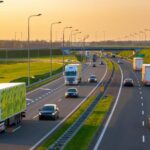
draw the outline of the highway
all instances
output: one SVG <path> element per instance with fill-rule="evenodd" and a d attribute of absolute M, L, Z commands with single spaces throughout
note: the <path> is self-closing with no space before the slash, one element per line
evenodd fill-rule
<path fill-rule="evenodd" d="M 107 70 L 105 65 L 98 65 L 94 68 L 90 66 L 87 64 L 85 64 L 84 67 L 83 77 L 83 81 L 81 85 L 77 86 L 79 93 L 80 97 L 76 99 L 68 99 L 64 98 L 64 94 L 68 87 L 71 87 L 69 86 L 65 86 L 64 84 L 64 80 L 62 77 L 59 79 L 37 89 L 31 92 L 27 93 L 27 115 L 25 119 L 23 121 L 21 126 L 16 129 L 13 133 L 5 133 L 1 134 L 0 143 L 0 149 L 10 150 L 25 150 L 29 149 L 35 144 L 49 132 L 65 118 L 81 103 L 97 84 L 95 83 L 87 83 L 87 80 L 89 76 L 93 73 L 97 76 L 98 80 L 99 81 L 100 81 L 106 72 L 106 70 Z M 38 118 L 38 109 L 46 103 L 53 103 L 57 104 L 60 110 L 60 119 L 56 121 L 39 121 Z"/>
<path fill-rule="evenodd" d="M 142 87 L 141 84 L 141 73 L 139 72 L 134 72 L 132 68 L 132 65 L 128 62 L 124 61 L 123 64 L 120 64 L 121 70 L 122 68 L 123 76 L 122 76 L 125 80 L 125 78 L 130 77 L 134 79 L 135 85 L 134 87 L 122 87 L 120 96 L 114 112 L 103 135 L 101 133 L 97 139 L 98 142 L 94 144 L 98 144 L 99 146 L 92 149 L 97 150 L 112 150 L 110 149 L 119 150 L 148 150 L 148 148 L 150 144 L 150 139 L 149 130 L 147 124 L 147 118 L 150 113 L 150 109 L 149 108 L 150 104 L 149 97 L 149 87 Z"/>

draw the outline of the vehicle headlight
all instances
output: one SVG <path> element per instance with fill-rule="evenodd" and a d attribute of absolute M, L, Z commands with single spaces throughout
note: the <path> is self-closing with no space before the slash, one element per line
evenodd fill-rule
<path fill-rule="evenodd" d="M 52 113 L 52 115 L 55 115 L 55 113 Z"/>

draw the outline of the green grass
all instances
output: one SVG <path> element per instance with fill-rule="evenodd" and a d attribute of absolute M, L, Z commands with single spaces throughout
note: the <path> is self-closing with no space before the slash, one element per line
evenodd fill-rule
<path fill-rule="evenodd" d="M 0 82 L 26 82 L 27 84 L 28 70 L 28 62 L 24 60 L 24 61 L 17 62 L 19 61 L 17 60 L 13 61 L 10 61 L 10 62 L 6 64 L 6 62 L 4 65 L 4 62 L 0 64 L 0 69 L 1 67 L 0 74 Z M 31 83 L 37 82 L 38 81 L 49 77 L 50 75 L 50 65 L 49 58 L 40 58 L 38 59 L 32 59 L 30 67 L 30 77 Z M 53 75 L 61 72 L 62 70 L 62 56 L 54 56 L 53 59 L 53 67 L 52 65 L 53 71 Z M 75 56 L 65 56 L 65 63 L 74 62 L 78 61 L 77 60 Z"/>
<path fill-rule="evenodd" d="M 106 62 L 108 69 L 108 70 L 112 70 L 113 69 L 113 65 L 111 61 L 106 58 L 104 58 L 102 59 Z"/>
<path fill-rule="evenodd" d="M 55 132 L 48 138 L 43 142 L 43 144 L 38 147 L 37 150 L 45 150 L 51 145 L 65 132 L 78 118 L 85 110 L 92 102 L 96 97 L 97 96 L 92 96 L 86 100 L 74 114 L 73 112 L 73 115 L 65 121 L 65 122 L 60 128 L 55 131 L 57 132 Z"/>
<path fill-rule="evenodd" d="M 145 55 L 144 59 L 144 63 L 150 63 L 150 49 L 146 49 L 148 50 L 142 50 L 138 53 L 140 54 L 144 54 Z"/>
<path fill-rule="evenodd" d="M 132 57 L 134 55 L 133 51 L 122 51 L 118 53 L 118 55 L 125 58 L 130 57 Z"/>
<path fill-rule="evenodd" d="M 113 98 L 112 96 L 108 96 L 107 98 L 104 98 L 100 100 L 93 112 L 89 117 L 81 128 L 77 133 L 65 147 L 64 150 L 87 150 L 89 147 L 92 141 L 100 126 L 101 126 L 104 119 L 111 105 Z"/>

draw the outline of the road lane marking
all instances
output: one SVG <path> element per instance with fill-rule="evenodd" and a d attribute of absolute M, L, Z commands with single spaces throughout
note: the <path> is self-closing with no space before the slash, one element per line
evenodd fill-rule
<path fill-rule="evenodd" d="M 29 106 L 31 104 L 29 103 L 26 105 Z"/>
<path fill-rule="evenodd" d="M 52 91 L 50 90 L 52 89 L 46 88 L 40 88 L 40 90 Z"/>
<path fill-rule="evenodd" d="M 58 101 L 59 102 L 61 102 L 62 101 L 61 97 Z"/>
<path fill-rule="evenodd" d="M 141 90 L 140 93 L 141 94 L 142 94 Z"/>
<path fill-rule="evenodd" d="M 53 83 L 58 81 L 64 78 L 62 75 L 61 77 L 57 79 L 46 84 L 42 86 L 41 87 L 31 91 L 26 94 L 28 95 L 37 91 L 41 88 L 43 88 L 49 85 L 52 85 Z"/>
<path fill-rule="evenodd" d="M 19 126 L 12 131 L 13 133 L 20 129 L 22 127 L 20 126 Z"/>
<path fill-rule="evenodd" d="M 142 109 L 142 115 L 144 115 L 144 111 Z"/>
<path fill-rule="evenodd" d="M 145 143 L 145 136 L 143 134 L 142 138 L 142 142 Z"/>
<path fill-rule="evenodd" d="M 38 113 L 37 115 L 36 115 L 31 119 L 34 119 L 38 117 Z"/>
<path fill-rule="evenodd" d="M 142 102 L 141 104 L 142 108 L 144 105 Z"/>
<path fill-rule="evenodd" d="M 123 80 L 124 76 L 123 78 L 123 72 L 120 66 L 119 64 L 119 68 L 121 72 L 121 80 L 120 84 L 121 82 L 118 94 L 113 107 L 109 116 L 105 124 L 100 136 L 98 139 L 98 140 L 93 150 L 98 150 L 99 147 L 105 133 L 111 119 L 115 110 L 119 100 L 122 88 L 123 84 Z"/>
<path fill-rule="evenodd" d="M 142 122 L 142 126 L 145 126 L 145 122 L 143 120 Z"/>
<path fill-rule="evenodd" d="M 30 150 L 33 150 L 40 144 L 50 135 L 58 128 L 63 124 L 61 123 L 63 123 L 77 110 L 87 99 L 97 88 L 103 81 L 107 74 L 108 70 L 108 66 L 106 64 L 106 68 L 105 72 L 100 81 L 92 90 L 78 105 L 62 120 L 52 129 L 47 133 L 44 135 L 46 136 L 44 136 L 31 147 L 30 146 Z M 121 84 L 123 81 L 122 79 L 122 81 Z"/>
<path fill-rule="evenodd" d="M 141 98 L 142 99 L 143 99 L 142 95 Z"/>

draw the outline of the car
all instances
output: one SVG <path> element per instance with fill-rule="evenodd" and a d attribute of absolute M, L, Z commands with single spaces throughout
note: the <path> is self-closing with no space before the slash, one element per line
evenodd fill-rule
<path fill-rule="evenodd" d="M 40 109 L 39 110 L 39 120 L 46 119 L 51 119 L 55 120 L 59 118 L 59 109 L 56 104 L 46 104 Z"/>
<path fill-rule="evenodd" d="M 94 62 L 92 66 L 95 67 L 96 67 L 96 64 Z"/>
<path fill-rule="evenodd" d="M 127 78 L 123 81 L 123 85 L 126 86 L 134 86 L 134 82 L 133 79 L 129 78 Z"/>
<path fill-rule="evenodd" d="M 95 75 L 90 75 L 89 79 L 88 77 L 88 82 L 97 82 L 97 79 Z"/>
<path fill-rule="evenodd" d="M 99 65 L 104 65 L 104 63 L 105 62 L 101 61 L 100 60 Z"/>
<path fill-rule="evenodd" d="M 66 98 L 71 97 L 76 97 L 76 99 L 79 95 L 77 88 L 69 88 L 65 94 L 65 96 Z"/>

